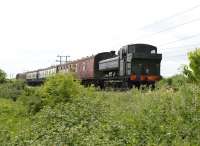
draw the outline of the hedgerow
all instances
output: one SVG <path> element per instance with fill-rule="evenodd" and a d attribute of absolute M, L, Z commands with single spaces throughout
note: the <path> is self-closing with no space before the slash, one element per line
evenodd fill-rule
<path fill-rule="evenodd" d="M 16 103 L 8 99 L 4 99 L 4 105 L 0 104 L 0 109 L 4 109 L 0 115 L 1 126 L 4 131 L 0 136 L 0 142 L 3 146 L 8 143 L 12 145 L 89 145 L 111 145 L 115 146 L 128 145 L 144 146 L 148 145 L 177 146 L 200 145 L 200 86 L 197 84 L 188 83 L 183 76 L 177 76 L 161 81 L 153 91 L 148 89 L 142 90 L 134 89 L 122 92 L 116 91 L 96 91 L 94 87 L 84 88 L 70 75 L 61 74 L 51 78 L 41 87 L 36 89 L 29 88 L 18 99 Z"/>

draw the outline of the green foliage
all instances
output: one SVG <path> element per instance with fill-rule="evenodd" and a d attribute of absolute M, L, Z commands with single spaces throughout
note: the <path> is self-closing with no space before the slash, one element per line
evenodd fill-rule
<path fill-rule="evenodd" d="M 191 69 L 186 65 L 184 65 L 182 71 L 183 73 L 187 78 L 189 82 L 197 82 L 197 79 L 194 75 Z"/>
<path fill-rule="evenodd" d="M 38 89 L 36 88 L 28 87 L 26 86 L 24 81 L 22 80 L 10 80 L 5 83 L 0 85 L 0 98 L 12 99 L 14 101 L 18 100 L 19 102 L 23 103 L 23 104 L 26 108 L 28 113 L 34 114 L 39 111 L 42 107 L 42 102 L 41 97 L 37 95 Z"/>
<path fill-rule="evenodd" d="M 111 106 L 111 112 L 113 123 L 117 123 L 117 133 L 113 136 L 119 141 L 123 141 L 122 146 L 127 144 L 132 145 L 179 145 L 189 144 L 191 145 L 199 145 L 200 135 L 198 132 L 200 129 L 200 125 L 196 123 L 200 122 L 200 87 L 195 85 L 191 84 L 187 86 L 181 86 L 177 92 L 175 92 L 171 89 L 167 89 L 164 87 L 152 92 L 153 91 L 149 91 L 144 93 L 139 91 L 135 91 L 124 93 L 108 93 L 110 95 L 107 101 Z"/>
<path fill-rule="evenodd" d="M 158 82 L 156 86 L 158 89 L 161 88 L 165 87 L 166 89 L 179 90 L 181 86 L 185 86 L 185 85 L 187 82 L 186 78 L 182 75 L 176 75 L 168 78 L 164 78 L 159 82 Z"/>
<path fill-rule="evenodd" d="M 71 74 L 58 74 L 58 75 L 50 77 L 41 88 L 35 88 L 31 87 L 25 88 L 24 93 L 19 97 L 19 101 L 23 103 L 26 108 L 28 113 L 33 114 L 37 113 L 38 112 L 46 105 L 54 106 L 59 103 L 64 102 L 68 102 L 75 98 L 79 97 L 81 92 L 83 89 L 83 88 L 79 83 L 78 81 L 75 81 L 74 76 Z"/>
<path fill-rule="evenodd" d="M 187 76 L 189 80 L 196 82 L 199 82 L 200 80 L 200 49 L 196 49 L 196 50 L 189 53 L 188 55 L 189 57 L 188 56 L 190 63 L 189 61 L 189 66 L 186 66 L 186 64 L 183 68 L 183 72 L 185 76 L 186 75 Z"/>
<path fill-rule="evenodd" d="M 81 92 L 81 91 L 83 88 L 78 81 L 75 81 L 75 79 L 73 75 L 71 74 L 59 74 L 51 77 L 46 81 L 39 94 L 43 99 L 44 102 L 53 105 L 55 105 L 55 103 L 64 102 L 66 102 L 74 98 L 78 97 Z"/>
<path fill-rule="evenodd" d="M 15 102 L 17 98 L 24 93 L 25 85 L 24 81 L 18 80 L 12 80 L 14 81 L 9 81 L 3 84 L 0 84 L 0 98 L 10 98 L 14 100 Z"/>
<path fill-rule="evenodd" d="M 34 123 L 29 130 L 23 131 L 18 137 L 16 144 L 21 145 L 62 145 L 87 145 L 85 144 L 92 145 L 103 145 L 106 143 L 111 143 L 107 137 L 109 136 L 102 130 L 108 126 L 103 121 L 108 118 L 106 116 L 107 111 L 107 107 L 96 99 L 92 98 L 84 97 L 74 100 L 74 102 L 69 103 L 60 103 L 53 107 L 48 106 L 39 113 L 34 117 L 32 119 Z M 24 133 L 28 133 L 25 137 Z"/>
<path fill-rule="evenodd" d="M 26 96 L 21 96 L 19 99 L 19 101 L 23 103 L 23 104 L 26 108 L 28 113 L 33 114 L 34 114 L 40 111 L 42 108 L 43 107 L 41 98 L 40 97 L 33 94 L 34 95 Z"/>
<path fill-rule="evenodd" d="M 149 90 L 139 90 L 135 89 L 125 92 L 111 91 L 113 92 L 96 91 L 93 87 L 89 88 L 84 88 L 75 80 L 72 75 L 66 75 L 62 74 L 51 78 L 41 87 L 37 88 L 25 88 L 24 94 L 20 96 L 16 102 L 6 99 L 0 99 L 0 127 L 3 131 L 0 135 L 0 142 L 3 146 L 8 143 L 11 145 L 80 145 L 99 145 L 118 146 L 127 145 L 144 146 L 148 145 L 155 146 L 177 146 L 200 145 L 200 86 L 197 84 L 188 83 L 183 75 L 178 75 L 171 78 L 165 79 L 158 83 L 158 88 L 153 91 Z M 27 114 L 27 112 L 32 114 Z"/>
<path fill-rule="evenodd" d="M 15 102 L 9 99 L 6 99 L 0 98 L 0 145 L 4 146 L 5 145 L 12 145 L 13 143 L 13 138 L 18 135 L 19 135 L 22 130 L 29 126 L 30 122 L 26 114 L 25 115 L 26 111 L 24 107 L 21 103 Z"/>
<path fill-rule="evenodd" d="M 0 69 L 0 84 L 5 82 L 6 80 L 6 73 L 4 71 Z"/>

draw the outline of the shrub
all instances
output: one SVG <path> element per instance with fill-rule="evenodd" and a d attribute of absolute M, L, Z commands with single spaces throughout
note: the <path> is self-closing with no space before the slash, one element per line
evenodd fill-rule
<path fill-rule="evenodd" d="M 178 87 L 184 86 L 188 83 L 187 82 L 186 78 L 182 75 L 176 75 L 168 78 L 164 78 L 160 81 L 157 83 L 157 88 L 160 88 L 165 87 L 167 89 L 172 88 L 173 90 L 177 90 L 180 88 Z"/>
<path fill-rule="evenodd" d="M 9 113 L 16 110 L 19 105 L 19 109 L 21 105 L 16 102 L 14 109 L 7 108 L 7 104 L 2 108 L 0 108 L 0 123 L 6 123 L 4 129 L 6 134 L 2 134 L 3 139 L 0 138 L 0 142 L 10 141 L 10 145 L 107 145 L 111 146 L 132 145 L 141 146 L 150 145 L 155 146 L 159 145 L 166 146 L 173 146 L 200 145 L 200 86 L 197 84 L 188 83 L 182 75 L 178 75 L 171 78 L 162 80 L 159 84 L 159 89 L 153 90 L 142 90 L 132 89 L 131 91 L 123 92 L 113 91 L 111 92 L 97 91 L 93 88 L 84 88 L 70 75 L 61 74 L 51 78 L 40 88 L 25 88 L 24 96 L 20 96 L 18 101 L 29 108 L 29 112 L 35 114 L 27 114 L 28 122 L 20 129 L 15 127 L 19 132 L 12 134 L 14 130 L 10 128 L 20 121 L 22 115 L 10 115 L 5 121 L 4 117 Z"/>
<path fill-rule="evenodd" d="M 186 77 L 190 80 L 197 83 L 200 81 L 200 66 L 199 68 L 200 64 L 200 48 L 198 49 L 197 49 L 194 51 L 189 52 L 188 55 L 189 62 L 189 66 L 185 65 L 183 68 L 183 72 Z"/>
<path fill-rule="evenodd" d="M 23 105 L 17 102 L 13 102 L 13 101 L 9 99 L 5 99 L 1 98 L 0 101 L 0 145 L 4 146 L 9 145 L 13 145 L 13 138 L 19 134 L 21 130 L 26 129 L 26 125 L 28 125 L 29 127 L 28 118 L 25 111 L 26 111 Z"/>
<path fill-rule="evenodd" d="M 24 93 L 25 85 L 24 81 L 19 80 L 15 80 L 13 81 L 9 81 L 5 83 L 0 85 L 0 97 L 3 98 L 9 98 L 15 101 L 16 101 L 18 97 Z"/>
<path fill-rule="evenodd" d="M 32 118 L 33 124 L 27 131 L 23 131 L 16 141 L 18 141 L 14 144 L 23 145 L 93 145 L 97 145 L 112 144 L 108 138 L 108 135 L 102 130 L 106 130 L 108 125 L 105 122 L 107 110 L 107 107 L 96 98 L 83 97 L 75 99 L 73 102 L 59 103 L 52 107 L 47 106 L 44 108 Z M 27 133 L 26 137 L 23 133 Z"/>
<path fill-rule="evenodd" d="M 19 101 L 23 103 L 23 104 L 26 108 L 28 113 L 33 114 L 34 114 L 40 111 L 41 108 L 42 110 L 43 104 L 42 106 L 42 101 L 40 97 L 33 94 L 33 95 L 26 96 L 24 95 L 20 97 L 19 96 Z"/>
<path fill-rule="evenodd" d="M 174 146 L 179 145 L 200 145 L 199 139 L 200 135 L 200 124 L 199 126 L 200 116 L 199 112 L 200 106 L 200 87 L 192 84 L 189 86 L 180 86 L 178 91 L 174 92 L 163 87 L 158 90 L 142 92 L 144 91 L 134 90 L 126 92 L 98 92 L 91 94 L 90 92 L 91 97 L 88 96 L 86 92 L 79 98 L 75 98 L 69 102 L 63 102 L 57 103 L 54 107 L 46 105 L 41 111 L 31 118 L 33 122 L 32 126 L 28 129 L 24 131 L 17 137 L 15 144 L 22 145 L 116 145 L 135 145 L 139 146 L 150 145 L 170 145 Z M 24 133 L 28 133 L 25 136 Z"/>
<path fill-rule="evenodd" d="M 78 81 L 77 82 L 72 74 L 57 74 L 57 75 L 50 77 L 41 88 L 39 95 L 42 97 L 43 97 L 43 101 L 46 103 L 53 105 L 56 103 L 62 102 L 66 102 L 72 99 L 73 98 L 78 97 L 83 89 L 83 88 Z"/>
<path fill-rule="evenodd" d="M 5 82 L 6 80 L 6 73 L 4 71 L 0 69 L 0 84 Z"/>

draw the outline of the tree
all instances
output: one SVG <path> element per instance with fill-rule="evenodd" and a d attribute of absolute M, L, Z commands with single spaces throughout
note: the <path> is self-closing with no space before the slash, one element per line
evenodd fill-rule
<path fill-rule="evenodd" d="M 197 49 L 194 51 L 189 52 L 188 55 L 189 62 L 189 66 L 185 65 L 183 69 L 184 76 L 185 75 L 186 75 L 188 79 L 189 79 L 196 82 L 200 81 L 200 48 L 198 49 Z"/>
<path fill-rule="evenodd" d="M 4 83 L 6 80 L 6 73 L 2 70 L 0 68 L 0 83 Z"/>

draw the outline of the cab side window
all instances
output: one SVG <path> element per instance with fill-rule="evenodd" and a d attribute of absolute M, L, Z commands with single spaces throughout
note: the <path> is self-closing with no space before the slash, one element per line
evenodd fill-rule
<path fill-rule="evenodd" d="M 151 54 L 156 54 L 156 50 L 151 50 Z"/>

